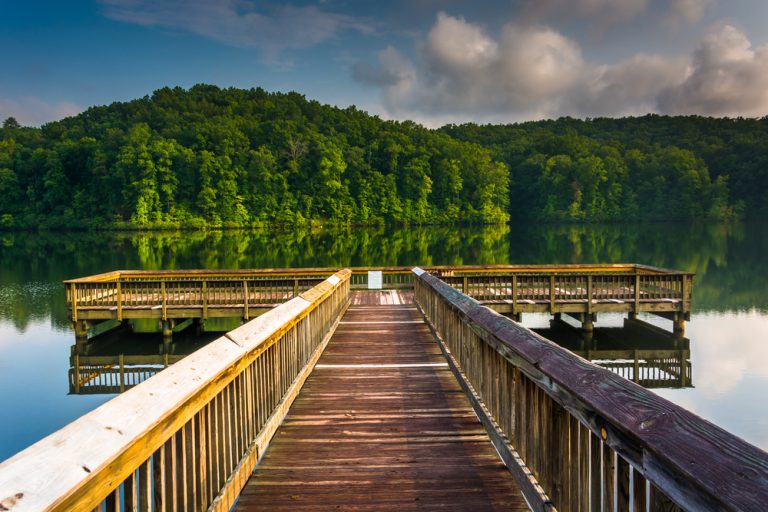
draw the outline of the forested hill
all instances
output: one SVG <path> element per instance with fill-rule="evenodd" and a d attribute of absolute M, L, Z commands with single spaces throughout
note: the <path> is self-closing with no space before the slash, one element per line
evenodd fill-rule
<path fill-rule="evenodd" d="M 544 220 L 592 220 L 720 218 L 741 214 L 762 215 L 768 211 L 767 121 L 649 117 L 581 122 L 572 119 L 501 126 L 460 125 L 430 130 L 411 122 L 384 121 L 353 108 L 342 109 L 322 105 L 295 93 L 268 93 L 261 89 L 243 90 L 200 85 L 187 90 L 165 88 L 139 100 L 91 108 L 82 114 L 36 128 L 22 127 L 9 117 L 0 130 L 0 227 L 134 227 L 294 225 L 315 221 L 366 224 L 388 222 L 419 224 L 469 222 L 493 223 L 531 216 Z"/>
<path fill-rule="evenodd" d="M 506 163 L 510 171 L 510 214 L 563 219 L 671 219 L 744 216 L 755 218 L 768 218 L 768 117 L 760 119 L 693 117 L 648 116 L 614 119 L 602 118 L 583 121 L 571 118 L 506 125 L 474 125 L 446 126 L 441 130 L 458 139 L 478 143 L 491 150 L 493 157 Z"/>

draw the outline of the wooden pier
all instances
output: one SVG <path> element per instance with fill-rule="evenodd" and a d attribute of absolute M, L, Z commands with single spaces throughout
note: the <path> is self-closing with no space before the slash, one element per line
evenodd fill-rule
<path fill-rule="evenodd" d="M 234 511 L 357 510 L 529 510 L 514 479 L 500 461 L 486 433 L 453 375 L 415 305 L 350 306 L 331 340 L 241 495 Z"/>
<path fill-rule="evenodd" d="M 176 323 L 191 318 L 200 323 L 215 317 L 236 317 L 247 321 L 287 301 L 321 282 L 339 269 L 308 268 L 213 271 L 195 270 L 157 271 L 119 271 L 66 281 L 67 301 L 71 320 L 79 343 L 84 343 L 93 325 L 106 320 L 157 319 L 164 336 L 171 338 Z M 672 319 L 675 332 L 683 333 L 685 321 L 690 318 L 693 274 L 635 264 L 610 265 L 543 265 L 437 266 L 425 268 L 450 285 L 495 310 L 516 319 L 525 313 L 567 314 L 579 320 L 585 330 L 592 330 L 597 314 L 603 312 L 620 312 L 635 317 L 644 311 Z M 377 288 L 396 290 L 413 290 L 411 267 L 360 267 L 351 269 L 350 285 L 352 289 L 367 289 L 374 274 L 379 281 Z"/>
<path fill-rule="evenodd" d="M 768 454 L 607 369 L 600 368 L 492 310 L 432 273 L 414 268 L 410 288 L 357 295 L 350 290 L 352 272 L 345 269 L 216 340 L 55 433 L 0 464 L 0 507 L 11 511 L 52 510 L 149 511 L 257 509 L 281 510 L 383 510 L 400 509 L 481 510 L 530 508 L 539 511 L 761 510 L 768 501 Z"/>

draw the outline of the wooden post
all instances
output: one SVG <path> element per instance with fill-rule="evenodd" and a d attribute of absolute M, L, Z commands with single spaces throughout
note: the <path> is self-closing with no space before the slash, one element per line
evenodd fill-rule
<path fill-rule="evenodd" d="M 688 275 L 682 275 L 681 277 L 682 281 L 681 288 L 682 295 L 681 300 L 681 306 L 683 314 L 687 314 L 690 313 L 691 306 L 690 301 L 691 289 L 691 285 L 692 277 Z"/>
<path fill-rule="evenodd" d="M 644 512 L 647 508 L 646 485 L 646 479 L 637 470 L 633 470 L 633 510 L 636 512 Z"/>
<path fill-rule="evenodd" d="M 462 286 L 462 293 L 466 294 L 464 295 L 468 294 L 468 276 L 464 275 L 463 277 Z"/>
<path fill-rule="evenodd" d="M 173 320 L 162 320 L 161 325 L 162 325 L 163 343 L 163 350 L 164 354 L 168 354 L 170 351 L 173 338 L 173 332 L 174 324 Z"/>
<path fill-rule="evenodd" d="M 75 331 L 75 342 L 76 352 L 80 354 L 84 354 L 87 341 L 88 331 L 89 326 L 87 321 L 83 320 L 78 320 L 73 322 L 73 327 Z"/>
<path fill-rule="evenodd" d="M 615 470 L 614 451 L 609 447 L 607 443 L 603 443 L 603 469 L 602 473 L 603 477 L 603 510 L 615 510 L 614 506 L 615 504 Z"/>
<path fill-rule="evenodd" d="M 76 284 L 72 282 L 70 286 L 70 290 L 72 309 L 72 313 L 71 317 L 73 322 L 78 322 L 77 313 L 77 303 Z"/>
<path fill-rule="evenodd" d="M 517 312 L 517 276 L 512 274 L 512 311 L 513 315 L 518 313 Z M 519 322 L 521 320 L 517 319 L 515 320 Z"/>
<path fill-rule="evenodd" d="M 249 296 L 248 298 L 249 293 L 248 284 L 246 280 L 244 280 L 243 283 L 244 305 L 244 320 L 248 322 L 249 316 L 249 302 L 248 304 Z"/>
<path fill-rule="evenodd" d="M 167 318 L 167 308 L 166 287 L 166 283 L 165 281 L 161 281 L 161 288 L 162 310 L 162 319 L 165 321 Z"/>
<path fill-rule="evenodd" d="M 635 276 L 634 303 L 634 310 L 630 316 L 630 318 L 637 319 L 638 314 L 640 310 L 640 274 L 636 272 Z"/>
<path fill-rule="evenodd" d="M 207 282 L 204 280 L 201 285 L 202 287 L 202 296 L 203 316 L 203 320 L 208 319 L 208 297 Z"/>
<path fill-rule="evenodd" d="M 616 459 L 616 508 L 617 512 L 629 512 L 631 499 L 630 492 L 630 465 L 624 458 L 617 454 Z"/>
<path fill-rule="evenodd" d="M 80 392 L 80 369 L 79 354 L 75 351 L 74 358 L 74 392 L 79 395 Z"/>
<path fill-rule="evenodd" d="M 679 337 L 683 337 L 685 333 L 685 317 L 683 312 L 675 312 L 674 316 L 673 325 L 673 333 Z"/>
<path fill-rule="evenodd" d="M 119 387 L 121 393 L 125 391 L 125 373 L 124 358 L 124 354 L 120 353 L 119 356 Z"/>
<path fill-rule="evenodd" d="M 119 280 L 116 285 L 116 297 L 117 317 L 118 321 L 123 321 L 122 314 L 122 288 L 121 283 Z"/>
<path fill-rule="evenodd" d="M 550 277 L 550 313 L 554 313 L 555 309 L 556 296 L 555 289 L 555 276 L 553 273 Z"/>
<path fill-rule="evenodd" d="M 687 371 L 688 367 L 687 362 L 685 356 L 685 350 L 679 350 L 680 370 L 680 388 L 684 388 L 688 386 L 687 377 Z"/>
<path fill-rule="evenodd" d="M 636 348 L 633 352 L 634 359 L 633 374 L 633 382 L 638 383 L 640 382 L 639 373 L 639 356 L 638 351 Z"/>
<path fill-rule="evenodd" d="M 592 309 L 592 302 L 593 290 L 592 275 L 588 275 L 587 278 L 587 313 L 591 313 Z"/>
<path fill-rule="evenodd" d="M 297 297 L 299 294 L 299 281 L 298 279 L 294 279 L 294 288 L 293 297 Z"/>

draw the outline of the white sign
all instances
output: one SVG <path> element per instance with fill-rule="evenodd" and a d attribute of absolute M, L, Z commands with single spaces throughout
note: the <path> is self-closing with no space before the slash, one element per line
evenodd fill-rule
<path fill-rule="evenodd" d="M 368 271 L 368 289 L 382 289 L 383 281 L 382 271 Z"/>

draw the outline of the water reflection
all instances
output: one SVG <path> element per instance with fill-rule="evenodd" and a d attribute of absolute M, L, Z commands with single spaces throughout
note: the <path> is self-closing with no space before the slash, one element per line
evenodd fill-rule
<path fill-rule="evenodd" d="M 563 321 L 553 320 L 548 328 L 536 328 L 536 332 L 580 356 L 627 379 L 649 389 L 666 388 L 693 388 L 690 340 L 638 321 L 625 320 L 623 327 L 596 327 L 592 333 L 585 333 Z"/>
<path fill-rule="evenodd" d="M 83 346 L 71 345 L 70 350 L 68 377 L 69 393 L 85 395 L 121 393 L 151 377 L 209 343 L 240 324 L 239 319 L 223 319 L 215 318 L 206 323 L 206 331 L 201 331 L 199 325 L 189 320 L 179 325 L 175 331 L 171 343 L 164 343 L 162 336 L 156 332 L 154 320 L 137 320 L 125 323 L 92 338 Z"/>
<path fill-rule="evenodd" d="M 696 272 L 692 317 L 685 328 L 691 341 L 692 380 L 696 388 L 654 388 L 657 393 L 764 448 L 768 448 L 768 364 L 768 274 L 765 270 L 765 256 L 768 252 L 768 225 L 752 224 L 713 225 L 665 224 L 637 225 L 529 225 L 481 227 L 383 228 L 339 231 L 315 230 L 279 233 L 257 232 L 0 233 L 0 403 L 14 413 L 14 421 L 0 422 L 0 461 L 106 401 L 111 395 L 68 395 L 69 346 L 73 341 L 61 282 L 65 279 L 118 269 L 229 268 L 371 265 L 636 262 Z M 159 355 L 160 335 L 155 335 L 146 354 Z M 668 320 L 645 318 L 670 330 Z M 123 354 L 142 354 L 123 349 Z M 33 366 L 18 361 L 35 361 Z"/>
<path fill-rule="evenodd" d="M 768 251 L 768 227 L 755 224 L 711 225 L 650 224 L 646 225 L 579 225 L 389 228 L 279 232 L 259 231 L 84 233 L 0 233 L 0 318 L 8 320 L 22 333 L 33 320 L 50 318 L 57 327 L 67 327 L 67 315 L 61 280 L 119 269 L 136 269 L 320 267 L 387 265 L 538 263 L 603 263 L 634 262 L 695 272 L 693 311 L 768 310 L 768 273 L 764 272 L 764 256 Z"/>
<path fill-rule="evenodd" d="M 689 339 L 679 337 L 643 322 L 626 320 L 623 327 L 596 327 L 593 333 L 587 334 L 563 321 L 553 320 L 548 328 L 535 328 L 536 332 L 594 363 L 647 388 L 693 388 Z M 196 333 L 193 325 L 174 334 L 173 343 L 165 347 L 158 333 L 138 333 L 117 329 L 91 339 L 79 353 L 75 345 L 71 345 L 68 371 L 69 393 L 86 395 L 120 393 L 142 382 L 219 337 L 223 332 Z"/>

